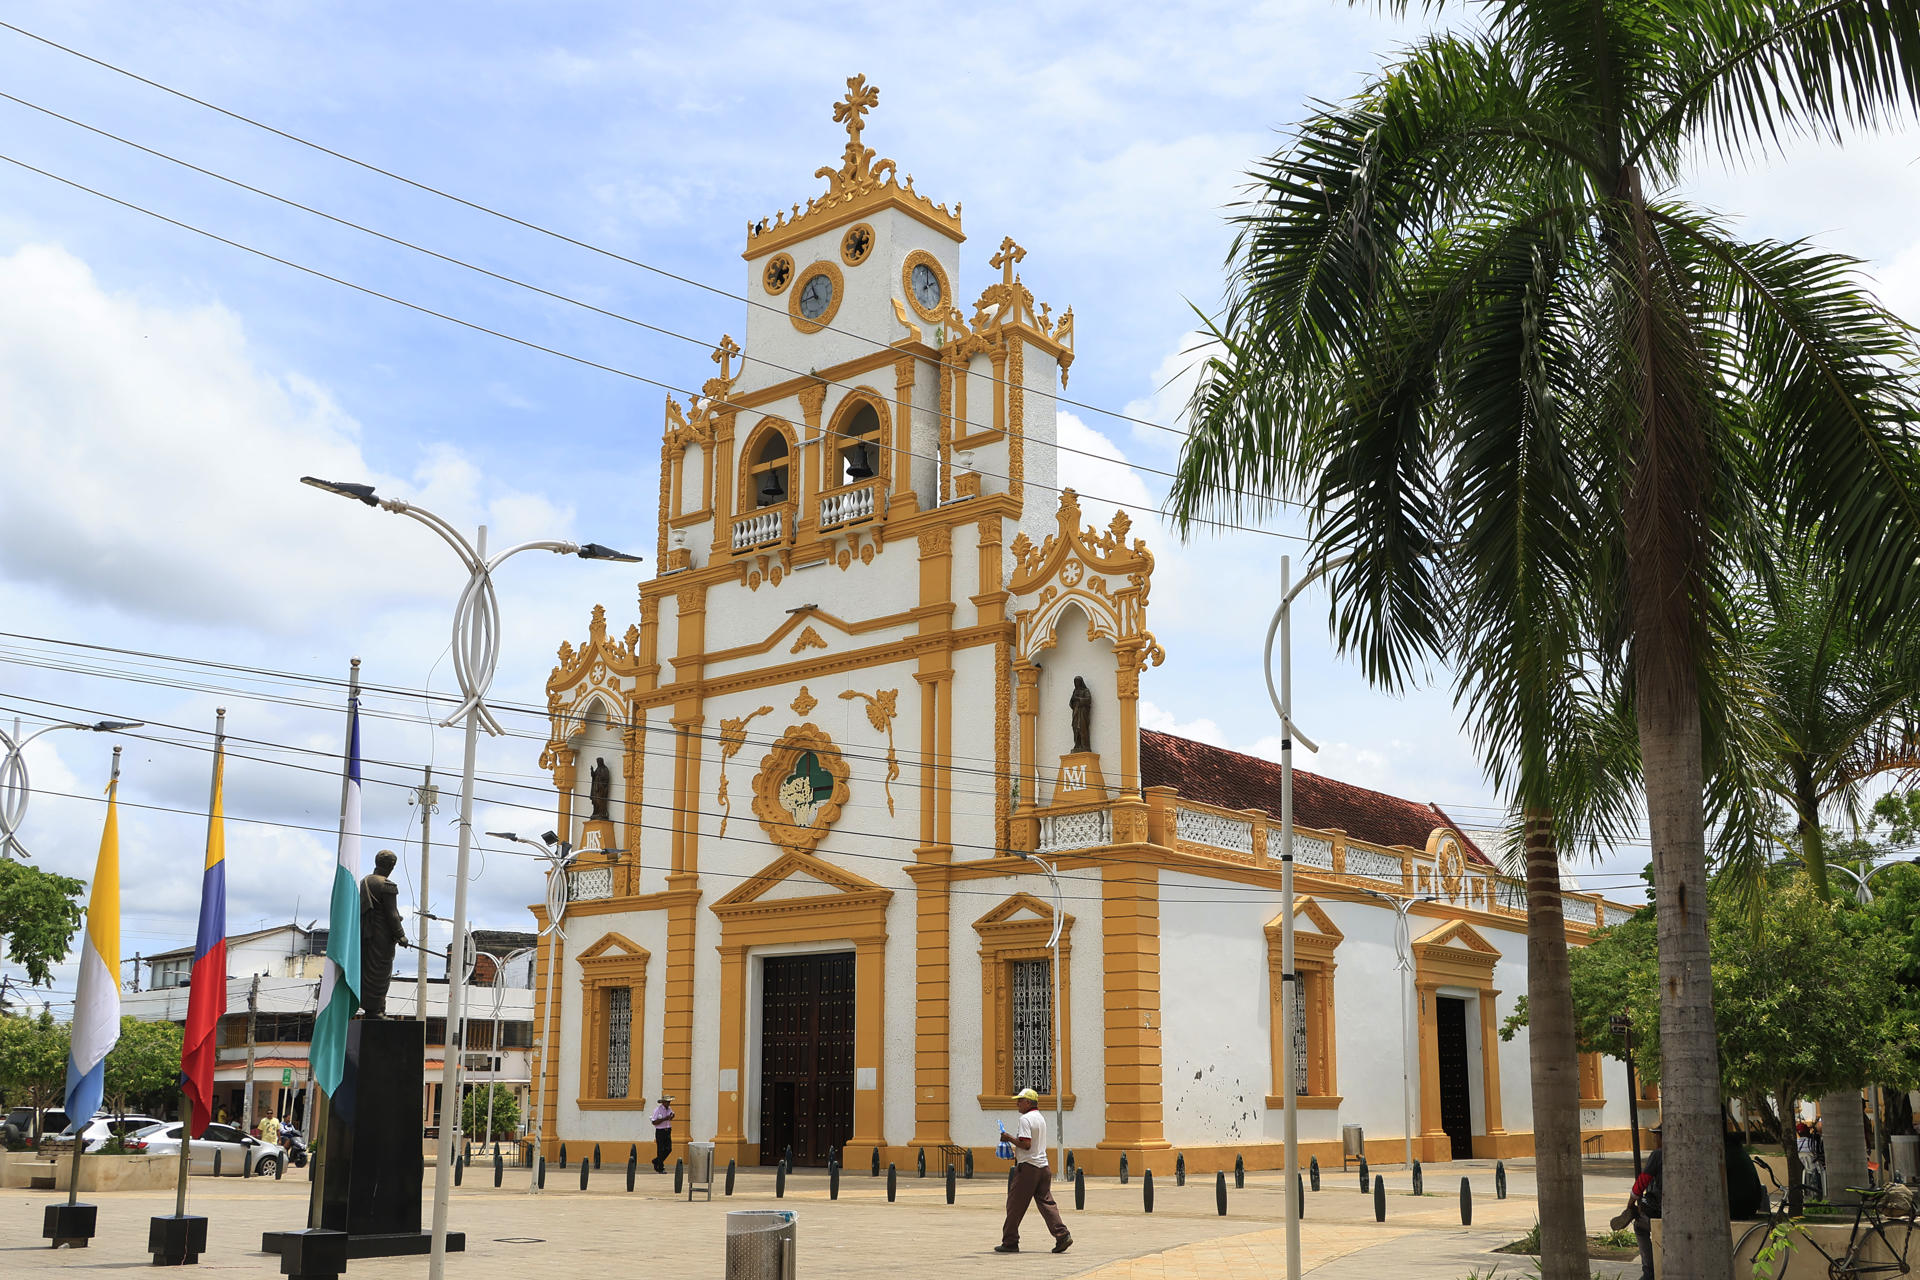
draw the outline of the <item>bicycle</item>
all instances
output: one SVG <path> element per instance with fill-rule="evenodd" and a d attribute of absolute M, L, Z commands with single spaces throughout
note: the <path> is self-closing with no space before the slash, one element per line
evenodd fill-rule
<path fill-rule="evenodd" d="M 1781 1257 L 1792 1233 L 1797 1230 L 1806 1244 L 1826 1261 L 1829 1280 L 1861 1280 L 1865 1277 L 1905 1275 L 1912 1271 L 1908 1255 L 1916 1225 L 1913 1189 L 1898 1184 L 1882 1189 L 1847 1188 L 1859 1197 L 1845 1249 L 1832 1254 L 1787 1211 L 1787 1198 L 1770 1166 L 1756 1156 L 1755 1160 L 1782 1195 L 1776 1206 L 1770 1195 L 1768 1216 L 1756 1222 L 1735 1242 L 1734 1259 L 1751 1263 L 1760 1274 L 1771 1274 L 1772 1263 Z M 1886 1261 L 1871 1259 L 1876 1240 L 1885 1249 Z"/>

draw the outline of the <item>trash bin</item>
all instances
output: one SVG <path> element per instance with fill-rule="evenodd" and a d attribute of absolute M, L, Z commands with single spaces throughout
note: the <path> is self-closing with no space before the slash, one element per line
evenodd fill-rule
<path fill-rule="evenodd" d="M 725 1280 L 794 1280 L 797 1237 L 797 1214 L 787 1210 L 748 1210 L 727 1212 L 726 1263 Z"/>
<path fill-rule="evenodd" d="M 1910 1183 L 1920 1179 L 1920 1135 L 1891 1135 L 1891 1160 L 1894 1172 Z"/>
<path fill-rule="evenodd" d="M 1344 1124 L 1342 1128 L 1343 1156 L 1343 1167 L 1351 1162 L 1363 1159 L 1365 1153 L 1363 1127 L 1357 1124 Z"/>
<path fill-rule="evenodd" d="M 715 1145 L 711 1142 L 690 1142 L 688 1146 L 687 1167 L 687 1187 L 689 1201 L 697 1190 L 704 1191 L 709 1201 L 712 1193 Z"/>

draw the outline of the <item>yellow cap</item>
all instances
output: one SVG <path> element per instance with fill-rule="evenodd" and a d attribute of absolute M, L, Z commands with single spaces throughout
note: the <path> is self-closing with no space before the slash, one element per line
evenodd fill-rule
<path fill-rule="evenodd" d="M 1016 1100 L 1025 1100 L 1033 1102 L 1037 1105 L 1040 1100 L 1040 1096 L 1037 1091 L 1029 1087 L 1020 1091 L 1014 1095 Z"/>

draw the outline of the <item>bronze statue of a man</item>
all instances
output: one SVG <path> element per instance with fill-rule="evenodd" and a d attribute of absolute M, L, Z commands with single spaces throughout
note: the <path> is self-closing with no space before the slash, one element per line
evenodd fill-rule
<path fill-rule="evenodd" d="M 603 757 L 596 757 L 596 763 L 590 771 L 590 797 L 591 803 L 589 821 L 610 820 L 611 771 Z"/>
<path fill-rule="evenodd" d="M 1073 740 L 1072 753 L 1087 753 L 1092 751 L 1091 740 L 1091 723 L 1092 695 L 1082 676 L 1074 676 L 1074 689 L 1069 698 Z"/>
<path fill-rule="evenodd" d="M 385 1019 L 386 996 L 392 975 L 396 946 L 410 946 L 397 904 L 398 889 L 389 876 L 397 864 L 397 856 L 390 850 L 380 850 L 375 856 L 375 870 L 360 881 L 360 938 L 361 978 L 359 995 L 364 1018 Z"/>

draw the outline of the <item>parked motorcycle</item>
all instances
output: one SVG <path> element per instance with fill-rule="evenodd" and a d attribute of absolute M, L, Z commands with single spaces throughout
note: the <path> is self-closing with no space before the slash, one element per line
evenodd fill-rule
<path fill-rule="evenodd" d="M 309 1161 L 309 1148 L 303 1136 L 299 1130 L 289 1125 L 283 1125 L 280 1131 L 279 1140 L 281 1146 L 286 1151 L 289 1166 L 293 1168 L 304 1167 Z"/>

